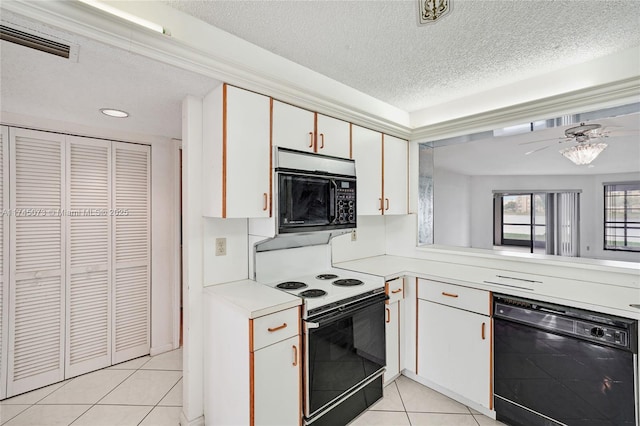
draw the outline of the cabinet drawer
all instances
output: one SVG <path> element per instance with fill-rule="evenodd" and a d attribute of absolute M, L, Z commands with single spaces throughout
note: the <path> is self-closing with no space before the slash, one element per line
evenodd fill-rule
<path fill-rule="evenodd" d="M 423 279 L 419 279 L 418 298 L 446 305 L 489 316 L 491 311 L 490 300 L 490 292 L 486 291 L 442 282 Z"/>
<path fill-rule="evenodd" d="M 299 308 L 296 307 L 281 311 L 252 320 L 252 328 L 253 340 L 251 350 L 255 351 L 272 344 L 299 334 Z"/>
<path fill-rule="evenodd" d="M 385 283 L 385 291 L 389 298 L 386 302 L 387 304 L 391 304 L 395 302 L 404 298 L 404 278 L 396 278 Z"/>

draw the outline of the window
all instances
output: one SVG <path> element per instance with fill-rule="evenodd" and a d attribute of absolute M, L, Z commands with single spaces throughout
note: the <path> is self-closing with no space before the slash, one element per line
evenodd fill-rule
<path fill-rule="evenodd" d="M 604 250 L 610 250 L 633 251 L 640 251 L 640 182 L 626 182 L 624 183 L 604 184 Z"/>
<path fill-rule="evenodd" d="M 545 248 L 545 211 L 546 207 L 544 194 L 538 194 L 528 193 L 526 194 L 502 195 L 500 204 L 501 208 L 500 241 L 499 245 L 516 246 L 523 246 L 531 248 Z"/>
<path fill-rule="evenodd" d="M 520 247 L 531 253 L 536 253 L 567 256 L 579 256 L 579 195 L 578 191 L 570 192 L 551 192 L 543 191 L 516 193 L 494 192 L 494 246 Z"/>

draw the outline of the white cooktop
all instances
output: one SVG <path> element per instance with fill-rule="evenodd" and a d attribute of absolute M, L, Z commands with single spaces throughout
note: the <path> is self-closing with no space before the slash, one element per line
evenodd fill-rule
<path fill-rule="evenodd" d="M 307 287 L 291 290 L 281 290 L 286 292 L 303 298 L 303 302 L 305 306 L 305 312 L 319 307 L 377 289 L 384 288 L 384 279 L 380 277 L 332 268 L 314 274 L 284 279 L 263 284 L 276 288 L 278 284 L 285 282 L 303 282 Z M 340 286 L 334 285 L 335 281 L 341 279 L 356 279 L 362 281 L 362 284 L 351 286 Z M 311 289 L 322 290 L 327 293 L 323 296 L 311 298 L 305 298 L 302 293 Z M 336 278 L 326 279 L 321 279 L 317 277 L 322 274 L 329 274 L 336 275 Z"/>

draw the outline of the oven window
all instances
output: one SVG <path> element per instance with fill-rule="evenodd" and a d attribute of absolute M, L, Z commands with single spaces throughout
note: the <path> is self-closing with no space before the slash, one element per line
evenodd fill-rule
<path fill-rule="evenodd" d="M 362 381 L 368 378 L 385 366 L 385 338 L 384 303 L 380 302 L 357 311 L 348 316 L 314 329 L 309 329 L 308 342 L 308 351 L 309 357 L 307 369 L 309 392 L 309 411 L 312 413 L 334 399 L 338 397 Z"/>
<path fill-rule="evenodd" d="M 331 192 L 330 180 L 321 178 L 296 175 L 289 175 L 279 174 L 279 207 L 280 221 L 281 225 L 293 226 L 325 225 L 330 223 L 330 216 L 334 207 L 330 196 Z"/>

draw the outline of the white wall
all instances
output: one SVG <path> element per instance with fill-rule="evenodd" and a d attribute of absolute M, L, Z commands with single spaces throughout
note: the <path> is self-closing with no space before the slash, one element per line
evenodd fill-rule
<path fill-rule="evenodd" d="M 356 240 L 352 241 L 350 233 L 333 238 L 331 242 L 332 248 L 332 262 L 335 263 L 385 254 L 385 216 L 358 216 L 357 221 Z"/>
<path fill-rule="evenodd" d="M 477 204 L 471 203 L 471 177 L 445 170 L 435 168 L 434 173 L 434 244 L 468 247 L 472 244 L 471 239 L 471 215 Z M 491 203 L 491 199 L 479 201 Z"/>

